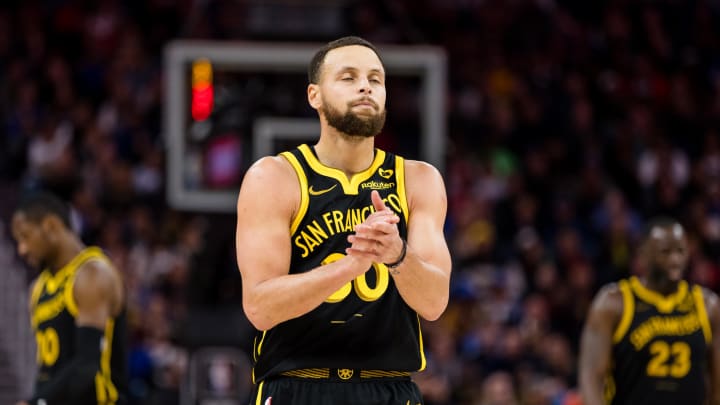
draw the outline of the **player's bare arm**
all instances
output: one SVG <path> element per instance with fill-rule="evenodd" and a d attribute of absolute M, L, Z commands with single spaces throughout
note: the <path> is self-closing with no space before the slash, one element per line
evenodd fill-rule
<path fill-rule="evenodd" d="M 580 344 L 579 377 L 580 388 L 583 404 L 588 405 L 604 405 L 604 380 L 610 370 L 613 335 L 622 315 L 623 305 L 622 296 L 617 284 L 611 284 L 602 288 L 595 298 L 590 310 L 583 330 Z"/>
<path fill-rule="evenodd" d="M 301 316 L 317 307 L 342 286 L 367 270 L 371 264 L 370 260 L 350 256 L 301 274 L 289 274 L 291 253 L 290 228 L 300 203 L 300 188 L 296 173 L 283 157 L 266 157 L 255 163 L 247 172 L 240 190 L 237 205 L 236 249 L 238 266 L 242 277 L 244 310 L 251 323 L 259 330 L 267 330 L 282 322 Z"/>
<path fill-rule="evenodd" d="M 710 405 L 720 405 L 720 300 L 715 293 L 707 289 L 703 289 L 703 293 L 705 298 L 705 303 L 707 312 L 711 327 L 712 339 L 708 352 L 709 392 L 708 396 Z"/>
<path fill-rule="evenodd" d="M 81 327 L 91 327 L 104 330 L 109 319 L 118 315 L 122 309 L 123 301 L 123 291 L 122 282 L 117 272 L 106 263 L 92 259 L 81 266 L 76 273 L 73 288 L 73 293 L 77 307 L 76 326 Z"/>
<path fill-rule="evenodd" d="M 438 171 L 432 166 L 426 163 L 417 161 L 405 161 L 405 179 L 409 210 L 407 246 L 404 259 L 395 272 L 391 272 L 399 292 L 405 302 L 426 320 L 435 320 L 442 314 L 448 304 L 451 260 L 443 232 L 443 228 L 447 207 L 447 202 L 444 184 Z M 355 235 L 349 239 L 353 244 L 348 253 L 368 257 L 377 262 L 394 263 L 401 257 L 403 247 L 392 212 L 380 200 L 377 193 L 373 193 L 373 203 L 377 211 L 363 224 L 357 226 Z"/>

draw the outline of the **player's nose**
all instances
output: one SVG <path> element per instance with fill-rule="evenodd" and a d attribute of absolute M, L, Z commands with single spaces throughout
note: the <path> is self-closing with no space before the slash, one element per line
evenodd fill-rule
<path fill-rule="evenodd" d="M 372 88 L 370 82 L 367 78 L 362 78 L 359 80 L 359 84 L 360 88 L 359 89 L 360 93 L 367 94 L 371 94 L 372 92 Z"/>
<path fill-rule="evenodd" d="M 680 253 L 674 253 L 670 255 L 669 260 L 670 264 L 674 267 L 681 266 L 683 262 L 684 258 L 684 255 Z"/>

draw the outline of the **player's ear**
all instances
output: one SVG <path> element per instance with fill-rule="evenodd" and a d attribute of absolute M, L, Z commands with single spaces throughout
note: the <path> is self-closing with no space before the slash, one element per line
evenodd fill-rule
<path fill-rule="evenodd" d="M 61 229 L 64 225 L 63 226 L 61 219 L 54 215 L 46 215 L 41 221 L 41 226 L 43 230 L 46 234 L 51 234 L 56 232 Z"/>
<path fill-rule="evenodd" d="M 318 84 L 312 83 L 308 85 L 307 92 L 308 101 L 311 107 L 317 110 L 322 106 L 322 98 L 320 94 L 320 89 Z"/>

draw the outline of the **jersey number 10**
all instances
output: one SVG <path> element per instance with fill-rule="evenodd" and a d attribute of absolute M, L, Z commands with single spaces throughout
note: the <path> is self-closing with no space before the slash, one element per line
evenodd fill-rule
<path fill-rule="evenodd" d="M 47 329 L 36 331 L 37 355 L 38 364 L 46 366 L 53 366 L 59 357 L 60 347 L 58 334 L 54 328 L 45 328 Z"/>

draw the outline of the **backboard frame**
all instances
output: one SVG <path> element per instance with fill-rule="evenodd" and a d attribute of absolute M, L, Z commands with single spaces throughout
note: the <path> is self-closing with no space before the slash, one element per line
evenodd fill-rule
<path fill-rule="evenodd" d="M 217 68 L 231 68 L 241 72 L 290 72 L 294 73 L 305 72 L 313 54 L 324 44 L 177 40 L 168 44 L 164 51 L 164 90 L 163 129 L 167 152 L 167 176 L 166 195 L 169 206 L 182 210 L 231 213 L 235 211 L 237 190 L 190 190 L 183 187 L 184 160 L 186 152 L 185 127 L 189 112 L 186 107 L 189 94 L 187 74 L 187 64 L 199 58 L 207 58 Z M 447 63 L 446 54 L 441 48 L 428 46 L 377 45 L 389 74 L 419 76 L 421 81 L 419 113 L 421 133 L 420 158 L 432 164 L 440 171 L 444 171 L 446 144 L 446 113 L 445 108 Z"/>

